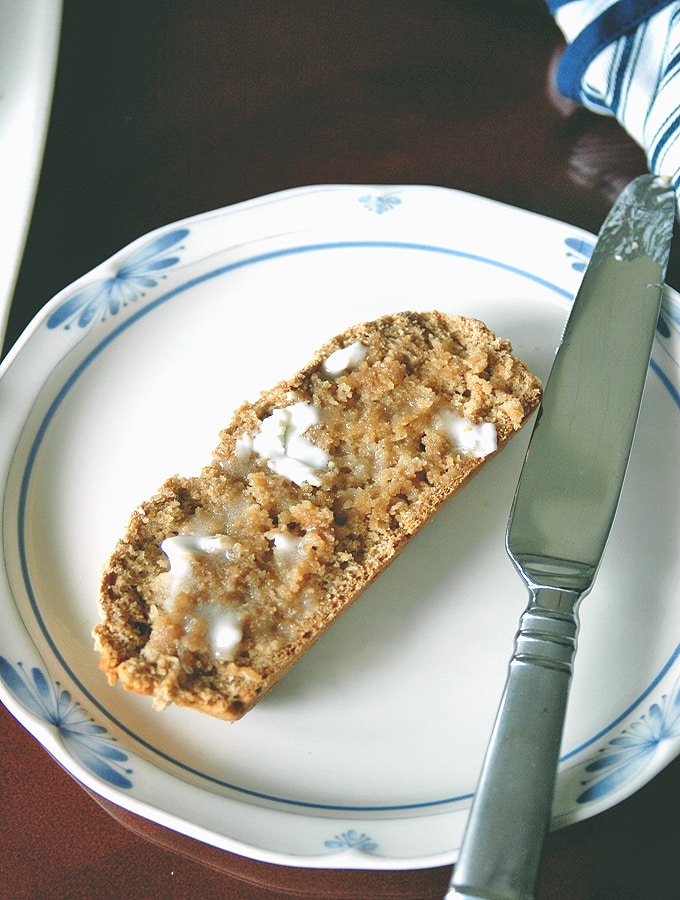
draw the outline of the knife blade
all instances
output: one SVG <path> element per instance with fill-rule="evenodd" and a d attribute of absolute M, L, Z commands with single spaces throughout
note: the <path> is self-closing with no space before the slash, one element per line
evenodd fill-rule
<path fill-rule="evenodd" d="M 545 836 L 548 830 L 577 639 L 579 604 L 592 587 L 616 512 L 635 431 L 659 313 L 675 215 L 675 195 L 668 179 L 646 174 L 628 184 L 605 220 L 570 314 L 543 395 L 512 506 L 506 534 L 506 550 L 529 591 L 529 603 L 520 621 L 503 693 L 447 899 L 530 900 L 534 894 Z"/>

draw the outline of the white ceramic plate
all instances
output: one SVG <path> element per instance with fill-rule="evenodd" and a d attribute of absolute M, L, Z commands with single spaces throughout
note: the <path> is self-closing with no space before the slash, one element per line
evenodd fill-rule
<path fill-rule="evenodd" d="M 328 186 L 288 191 L 168 226 L 134 243 L 50 301 L 6 360 L 0 374 L 2 515 L 0 697 L 16 717 L 81 782 L 122 807 L 196 838 L 256 859 L 305 866 L 383 868 L 425 867 L 455 860 L 520 615 L 526 604 L 525 590 L 504 552 L 504 527 L 530 430 L 526 429 L 429 526 L 354 607 L 256 709 L 234 726 L 179 708 L 154 713 L 148 700 L 107 685 L 92 648 L 99 572 L 133 508 L 173 472 L 197 472 L 236 405 L 299 368 L 317 345 L 352 323 L 404 308 L 435 308 L 479 317 L 511 342 L 539 376 L 545 378 L 594 239 L 567 225 L 456 191 L 424 187 Z M 680 566 L 676 462 L 680 438 L 678 303 L 668 292 L 626 488 L 596 587 L 582 606 L 582 634 L 562 754 L 554 824 L 573 822 L 614 804 L 646 782 L 680 751 Z"/>
<path fill-rule="evenodd" d="M 23 252 L 42 163 L 44 145 L 50 113 L 60 34 L 62 6 L 61 0 L 0 0 L 0 161 L 0 194 L 5 225 L 3 232 L 3 251 L 0 255 L 0 345 L 3 336 L 10 303 Z"/>

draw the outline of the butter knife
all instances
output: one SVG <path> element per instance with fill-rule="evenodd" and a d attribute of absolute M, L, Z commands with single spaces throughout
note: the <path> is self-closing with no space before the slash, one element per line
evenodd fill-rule
<path fill-rule="evenodd" d="M 506 550 L 529 590 L 530 602 L 520 621 L 504 690 L 447 899 L 530 900 L 534 896 L 543 845 L 549 825 L 563 727 L 577 641 L 579 603 L 592 587 L 615 514 L 636 426 L 659 312 L 675 216 L 675 195 L 668 179 L 645 174 L 628 184 L 603 223 L 594 252 L 573 305 L 545 390 L 512 506 L 506 537 Z"/>

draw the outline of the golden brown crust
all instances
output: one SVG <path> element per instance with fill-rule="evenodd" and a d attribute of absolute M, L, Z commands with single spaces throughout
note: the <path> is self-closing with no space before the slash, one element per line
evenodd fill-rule
<path fill-rule="evenodd" d="M 322 347 L 301 371 L 237 410 L 230 425 L 222 432 L 211 462 L 197 478 L 172 477 L 133 513 L 125 535 L 118 543 L 103 574 L 100 598 L 102 622 L 93 629 L 101 666 L 112 684 L 120 680 L 127 689 L 153 696 L 157 708 L 173 701 L 228 720 L 238 719 L 268 691 L 385 568 L 438 509 L 488 460 L 460 455 L 440 424 L 448 409 L 473 423 L 490 422 L 495 426 L 499 448 L 521 427 L 540 400 L 540 383 L 512 353 L 512 347 L 475 320 L 434 312 L 395 314 L 351 328 Z M 319 418 L 304 434 L 331 459 L 329 470 L 318 473 L 318 484 L 298 483 L 272 471 L 266 460 L 243 447 L 272 412 L 296 402 L 313 403 Z M 219 535 L 228 551 L 215 557 L 204 555 L 192 569 L 191 588 L 172 586 L 161 542 L 172 535 Z M 207 637 L 206 605 L 238 612 L 241 639 L 230 658 L 217 658 Z M 336 350 L 358 342 L 367 350 L 365 360 L 333 378 L 323 372 L 323 362 Z"/>

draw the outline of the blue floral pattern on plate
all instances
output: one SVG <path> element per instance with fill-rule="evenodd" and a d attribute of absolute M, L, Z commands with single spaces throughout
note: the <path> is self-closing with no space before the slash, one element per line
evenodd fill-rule
<path fill-rule="evenodd" d="M 92 773 L 115 787 L 127 789 L 134 785 L 129 776 L 132 770 L 123 766 L 129 757 L 118 748 L 115 739 L 108 735 L 106 728 L 96 723 L 77 702 L 73 700 L 69 691 L 62 689 L 58 682 L 53 682 L 39 667 L 33 667 L 29 675 L 20 661 L 16 667 L 0 656 L 0 677 L 9 691 L 24 708 L 41 720 L 55 727 L 69 753 Z"/>
<path fill-rule="evenodd" d="M 651 760 L 661 742 L 671 738 L 680 737 L 680 679 L 678 679 L 670 696 L 664 693 L 659 701 L 652 704 L 647 712 L 634 721 L 616 737 L 610 740 L 593 761 L 584 768 L 592 777 L 582 782 L 585 789 L 577 798 L 577 803 L 585 803 L 599 799 L 638 775 Z"/>
<path fill-rule="evenodd" d="M 401 199 L 395 194 L 386 194 L 380 195 L 366 194 L 359 197 L 359 201 L 366 209 L 379 215 L 389 212 L 402 203 Z"/>
<path fill-rule="evenodd" d="M 368 853 L 375 851 L 378 847 L 378 844 L 372 840 L 369 836 L 354 829 L 351 829 L 346 832 L 334 836 L 334 838 L 324 842 L 326 847 L 330 849 L 341 851 L 353 849 Z"/>
<path fill-rule="evenodd" d="M 178 246 L 189 234 L 188 228 L 178 228 L 157 237 L 132 253 L 114 276 L 96 281 L 73 294 L 60 304 L 47 320 L 47 327 L 51 329 L 62 327 L 68 329 L 74 324 L 83 329 L 89 327 L 98 316 L 102 321 L 109 315 L 117 315 L 120 309 L 144 296 L 147 290 L 156 286 L 161 278 L 166 276 L 158 274 L 176 265 L 181 260 L 177 254 L 184 248 Z"/>
<path fill-rule="evenodd" d="M 592 255 L 595 245 L 595 241 L 569 237 L 564 242 L 568 248 L 567 253 L 567 257 L 571 259 L 571 268 L 579 272 L 584 272 Z"/>

